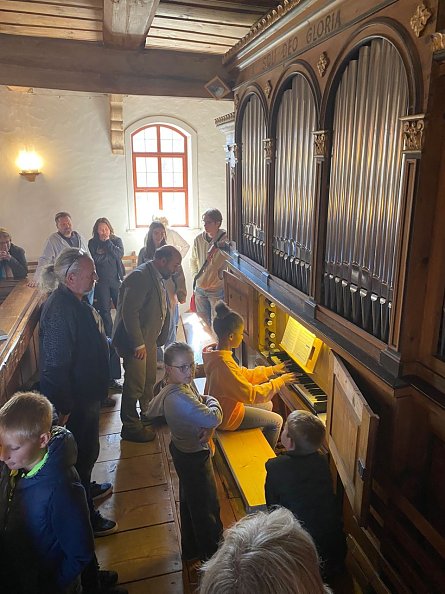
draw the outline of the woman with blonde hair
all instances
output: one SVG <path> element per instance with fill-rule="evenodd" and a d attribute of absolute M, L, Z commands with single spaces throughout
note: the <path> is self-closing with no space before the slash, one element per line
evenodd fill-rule
<path fill-rule="evenodd" d="M 223 542 L 215 554 L 202 568 L 202 577 L 199 594 L 332 594 L 331 590 L 322 581 L 317 553 L 313 540 L 290 511 L 284 508 L 277 508 L 270 513 L 259 512 L 243 518 L 225 532 Z"/>

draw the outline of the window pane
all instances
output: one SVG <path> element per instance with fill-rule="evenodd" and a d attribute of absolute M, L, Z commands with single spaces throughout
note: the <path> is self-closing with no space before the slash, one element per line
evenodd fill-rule
<path fill-rule="evenodd" d="M 159 196 L 157 192 L 136 192 L 135 196 L 136 202 L 136 222 L 137 226 L 149 226 L 152 221 L 153 215 L 159 211 Z"/>
<path fill-rule="evenodd" d="M 133 152 L 157 152 L 157 140 L 156 127 L 152 126 L 144 129 L 137 133 L 133 137 Z"/>
<path fill-rule="evenodd" d="M 175 225 L 186 225 L 187 223 L 186 213 L 185 194 L 184 192 L 163 192 L 163 210 L 166 214 L 170 226 Z"/>
<path fill-rule="evenodd" d="M 158 187 L 159 182 L 158 173 L 158 159 L 156 158 L 136 157 L 136 165 L 137 187 Z"/>
<path fill-rule="evenodd" d="M 161 148 L 161 152 L 184 152 L 184 137 L 177 132 L 169 128 L 164 127 L 160 127 Z"/>
<path fill-rule="evenodd" d="M 162 187 L 184 187 L 183 174 L 183 160 L 180 158 L 167 158 L 163 157 L 161 160 L 162 166 Z"/>

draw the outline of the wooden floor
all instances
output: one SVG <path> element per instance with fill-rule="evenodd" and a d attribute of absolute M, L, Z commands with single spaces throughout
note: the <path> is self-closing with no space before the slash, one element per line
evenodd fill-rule
<path fill-rule="evenodd" d="M 156 440 L 146 444 L 136 444 L 120 440 L 120 395 L 115 394 L 116 404 L 115 409 L 102 409 L 100 423 L 100 454 L 93 473 L 93 480 L 100 482 L 110 481 L 114 486 L 114 493 L 98 506 L 103 515 L 118 522 L 119 531 L 112 535 L 96 539 L 96 551 L 101 567 L 118 571 L 121 584 L 125 584 L 130 594 L 178 594 L 195 592 L 196 577 L 183 570 L 181 559 L 179 534 L 178 481 L 168 448 L 170 438 L 167 426 L 158 428 Z M 221 508 L 221 516 L 225 529 L 245 514 L 243 506 L 235 487 L 218 456 L 215 461 L 216 478 Z"/>

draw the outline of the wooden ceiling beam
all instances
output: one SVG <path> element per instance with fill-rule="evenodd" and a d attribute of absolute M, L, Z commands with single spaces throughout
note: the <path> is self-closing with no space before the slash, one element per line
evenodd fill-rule
<path fill-rule="evenodd" d="M 136 49 L 144 47 L 148 32 L 160 2 L 160 0 L 123 0 L 104 0 L 103 38 L 105 45 L 127 49 Z"/>
<path fill-rule="evenodd" d="M 121 51 L 91 43 L 66 40 L 0 35 L 0 84 L 44 88 L 79 91 L 159 96 L 194 97 L 209 97 L 204 85 L 217 74 L 228 83 L 228 77 L 222 66 L 220 56 L 201 53 L 174 51 L 155 49 L 132 51 Z"/>

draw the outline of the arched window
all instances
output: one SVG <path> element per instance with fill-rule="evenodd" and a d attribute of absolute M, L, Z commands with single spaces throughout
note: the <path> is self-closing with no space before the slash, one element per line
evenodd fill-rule
<path fill-rule="evenodd" d="M 180 130 L 172 125 L 164 124 L 151 124 L 135 130 L 131 135 L 132 168 L 134 201 L 134 219 L 135 227 L 147 227 L 151 223 L 153 215 L 162 210 L 168 219 L 170 225 L 179 226 L 189 226 L 188 183 L 188 145 L 187 136 Z"/>

